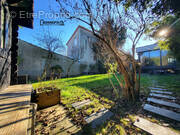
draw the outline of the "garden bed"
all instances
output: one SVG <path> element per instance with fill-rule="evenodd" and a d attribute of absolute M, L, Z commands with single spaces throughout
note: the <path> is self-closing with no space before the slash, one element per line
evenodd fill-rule
<path fill-rule="evenodd" d="M 42 109 L 45 108 L 61 103 L 61 90 L 55 87 L 39 87 L 41 88 L 37 88 L 36 91 L 35 96 L 34 94 L 35 100 L 36 104 L 37 102 L 38 108 L 38 109 Z"/>

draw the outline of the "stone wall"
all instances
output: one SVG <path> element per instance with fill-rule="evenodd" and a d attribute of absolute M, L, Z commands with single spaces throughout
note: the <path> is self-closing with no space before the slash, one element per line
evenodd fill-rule
<path fill-rule="evenodd" d="M 46 58 L 48 54 L 48 51 L 44 49 L 31 44 L 21 40 L 19 40 L 18 45 L 19 49 L 18 50 L 18 74 L 19 76 L 24 75 L 28 75 L 31 80 L 37 80 L 37 78 L 41 76 L 43 72 L 46 60 L 47 60 Z M 67 75 L 68 70 L 69 66 L 73 63 L 73 60 L 66 56 L 61 55 L 56 53 L 54 53 L 55 58 L 54 58 L 52 62 L 52 66 L 59 65 L 62 67 L 64 72 L 62 73 L 62 77 L 66 77 Z M 69 76 L 76 76 L 81 74 L 80 68 L 80 64 L 78 62 L 74 62 L 69 73 Z"/>

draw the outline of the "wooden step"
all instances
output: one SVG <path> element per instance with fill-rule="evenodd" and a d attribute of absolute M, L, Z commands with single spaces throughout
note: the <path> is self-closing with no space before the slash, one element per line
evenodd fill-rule
<path fill-rule="evenodd" d="M 135 126 L 153 135 L 179 135 L 179 133 L 177 133 L 171 130 L 170 128 L 161 126 L 157 124 L 145 119 L 138 116 L 134 117 L 136 118 L 136 120 L 134 124 Z"/>
<path fill-rule="evenodd" d="M 85 121 L 89 124 L 90 122 L 93 129 L 94 128 L 98 125 L 102 124 L 103 123 L 113 115 L 113 113 L 107 109 L 103 108 L 105 109 L 102 109 L 99 111 L 90 115 L 91 116 L 85 117 Z"/>
<path fill-rule="evenodd" d="M 149 89 L 154 90 L 169 90 L 167 89 L 161 88 L 153 87 L 149 87 Z"/>
<path fill-rule="evenodd" d="M 170 99 L 171 100 L 175 100 L 177 98 L 167 95 L 160 94 L 150 93 L 150 96 L 162 98 Z"/>
<path fill-rule="evenodd" d="M 157 107 L 153 106 L 149 104 L 145 104 L 144 106 L 144 110 L 157 114 L 171 119 L 178 121 L 180 121 L 180 114 L 169 110 Z"/>
<path fill-rule="evenodd" d="M 180 109 L 180 105 L 178 104 L 165 101 L 159 99 L 153 98 L 148 98 L 147 101 L 152 102 L 158 104 L 167 106 L 176 108 Z"/>
<path fill-rule="evenodd" d="M 166 91 L 153 90 L 151 90 L 152 93 L 156 93 L 165 94 L 170 94 L 171 96 L 172 92 Z"/>
<path fill-rule="evenodd" d="M 84 100 L 80 102 L 76 102 L 72 104 L 73 107 L 77 109 L 81 108 L 82 107 L 91 103 L 92 101 L 91 102 L 88 98 L 88 100 Z"/>

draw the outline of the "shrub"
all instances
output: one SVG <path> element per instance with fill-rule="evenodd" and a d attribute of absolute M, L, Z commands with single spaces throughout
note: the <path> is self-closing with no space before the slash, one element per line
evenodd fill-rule
<path fill-rule="evenodd" d="M 61 66 L 60 65 L 56 65 L 52 67 L 51 67 L 50 71 L 51 69 L 51 79 L 57 78 L 61 78 L 61 73 L 64 72 Z"/>

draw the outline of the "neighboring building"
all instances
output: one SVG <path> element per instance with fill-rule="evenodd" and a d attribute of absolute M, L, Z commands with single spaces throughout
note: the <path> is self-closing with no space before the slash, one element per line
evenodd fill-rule
<path fill-rule="evenodd" d="M 94 52 L 93 51 L 92 46 L 93 48 L 93 43 L 96 42 L 96 39 L 92 32 L 93 31 L 88 30 L 88 29 L 81 26 L 78 26 L 74 32 L 73 34 L 68 41 L 66 45 L 67 45 L 67 56 L 75 60 L 78 60 L 80 64 L 86 64 L 87 66 L 86 70 L 83 72 L 90 72 L 90 65 L 93 65 L 97 63 L 97 60 Z M 94 70 L 93 72 L 95 72 Z"/>
<path fill-rule="evenodd" d="M 92 46 L 96 39 L 93 35 L 91 31 L 79 25 L 73 34 L 70 38 L 67 43 L 67 56 L 64 56 L 60 54 L 54 53 L 53 55 L 55 56 L 55 60 L 52 60 L 52 64 L 51 66 L 59 65 L 61 66 L 63 70 L 62 77 L 71 76 L 75 76 L 83 74 L 96 73 L 98 73 L 97 60 L 93 51 Z M 27 75 L 30 80 L 37 80 L 38 77 L 42 76 L 44 69 L 48 52 L 47 50 L 27 42 L 20 40 L 19 39 L 18 45 L 19 49 L 18 50 L 18 76 L 22 76 Z"/>
<path fill-rule="evenodd" d="M 176 70 L 177 68 L 177 62 L 175 58 L 171 55 L 169 53 L 167 50 L 160 50 L 159 46 L 156 44 L 151 44 L 153 45 L 149 45 L 141 47 L 136 48 L 136 51 L 138 55 L 138 61 L 141 62 L 142 66 L 142 70 L 144 71 L 148 71 L 149 72 L 150 70 L 154 72 L 155 71 L 163 71 L 171 69 Z"/>

